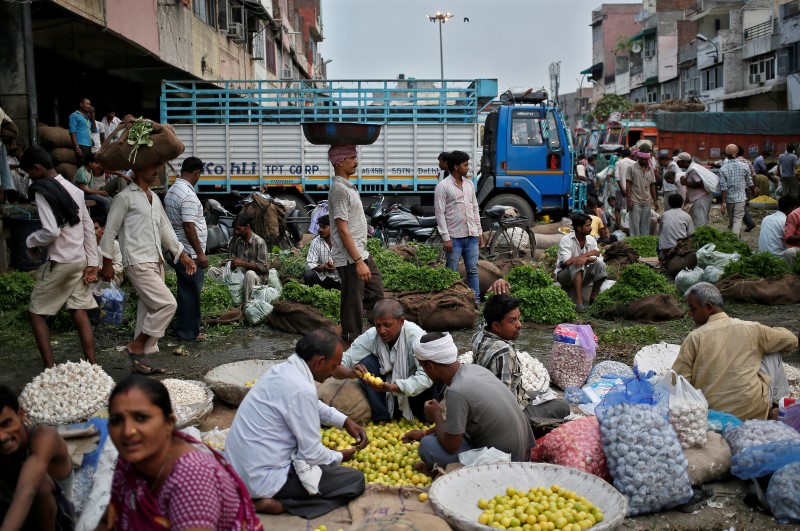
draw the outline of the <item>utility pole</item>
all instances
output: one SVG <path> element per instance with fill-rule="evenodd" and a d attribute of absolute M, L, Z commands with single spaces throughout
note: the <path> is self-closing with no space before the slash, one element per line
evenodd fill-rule
<path fill-rule="evenodd" d="M 442 13 L 437 11 L 435 15 L 427 15 L 428 19 L 434 23 L 438 22 L 439 26 L 440 69 L 440 78 L 443 82 L 444 79 L 443 58 L 443 47 L 442 28 L 442 24 L 446 23 L 448 20 L 454 16 L 452 13 Z"/>

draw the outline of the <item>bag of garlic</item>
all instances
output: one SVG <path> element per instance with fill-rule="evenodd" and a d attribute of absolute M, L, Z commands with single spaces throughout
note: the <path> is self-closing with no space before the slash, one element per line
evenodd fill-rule
<path fill-rule="evenodd" d="M 673 428 L 668 421 L 669 388 L 662 384 L 653 385 L 637 372 L 634 377 L 625 381 L 611 392 L 595 410 L 600 426 L 603 449 L 614 486 L 628 501 L 628 516 L 651 513 L 675 507 L 689 501 L 693 494 L 688 469 L 688 463 Z"/>
<path fill-rule="evenodd" d="M 800 441 L 800 433 L 788 426 L 778 421 L 764 420 L 747 420 L 742 424 L 734 428 L 730 428 L 725 431 L 724 436 L 730 446 L 734 456 L 748 448 L 769 443 L 781 441 Z"/>
<path fill-rule="evenodd" d="M 548 365 L 548 369 L 552 382 L 563 390 L 569 387 L 582 387 L 591 371 L 596 352 L 597 339 L 590 325 L 560 324 L 554 328 L 552 350 Z"/>
<path fill-rule="evenodd" d="M 731 461 L 731 473 L 737 477 L 745 480 L 770 475 L 790 463 L 800 462 L 800 442 L 794 441 L 780 441 L 751 447 L 735 455 Z"/>
<path fill-rule="evenodd" d="M 800 491 L 800 463 L 794 463 L 785 466 L 776 472 L 770 479 L 766 494 L 767 503 L 773 515 L 780 524 L 795 523 L 800 523 L 800 497 L 797 496 Z"/>
<path fill-rule="evenodd" d="M 610 477 L 601 441 L 599 424 L 596 417 L 589 416 L 567 422 L 536 441 L 536 445 L 531 452 L 531 462 L 544 462 L 573 468 L 587 472 L 610 482 Z"/>
<path fill-rule="evenodd" d="M 688 380 L 671 370 L 660 378 L 670 385 L 669 407 L 670 415 L 669 420 L 675 430 L 682 448 L 701 447 L 707 443 L 708 403 L 702 392 L 694 388 Z"/>

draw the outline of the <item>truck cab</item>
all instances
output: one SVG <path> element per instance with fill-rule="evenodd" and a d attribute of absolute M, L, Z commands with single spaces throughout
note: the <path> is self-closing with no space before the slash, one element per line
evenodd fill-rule
<path fill-rule="evenodd" d="M 628 147 L 634 146 L 641 140 L 645 140 L 649 141 L 657 153 L 658 139 L 658 131 L 652 113 L 648 113 L 627 112 L 625 113 L 612 113 L 609 118 L 606 128 L 605 138 L 603 143 L 611 145 L 622 145 Z"/>
<path fill-rule="evenodd" d="M 498 205 L 513 206 L 521 215 L 533 220 L 536 213 L 551 213 L 562 214 L 571 208 L 573 191 L 572 174 L 573 163 L 571 139 L 558 108 L 548 103 L 546 91 L 535 91 L 530 90 L 519 92 L 508 91 L 501 96 L 502 104 L 487 116 L 484 131 L 480 178 L 478 184 L 477 197 L 482 209 Z"/>

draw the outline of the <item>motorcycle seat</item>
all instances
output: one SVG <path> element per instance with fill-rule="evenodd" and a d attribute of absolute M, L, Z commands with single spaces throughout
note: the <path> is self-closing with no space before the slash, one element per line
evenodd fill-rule
<path fill-rule="evenodd" d="M 497 205 L 484 210 L 484 215 L 491 218 L 498 219 L 502 219 L 506 215 L 506 211 L 508 207 L 501 205 Z"/>
<path fill-rule="evenodd" d="M 428 217 L 417 217 L 421 227 L 433 227 L 437 226 L 436 217 L 434 216 L 430 216 Z"/>

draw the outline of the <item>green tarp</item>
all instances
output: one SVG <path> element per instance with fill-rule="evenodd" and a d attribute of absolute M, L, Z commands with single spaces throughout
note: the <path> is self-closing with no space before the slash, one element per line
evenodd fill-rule
<path fill-rule="evenodd" d="M 786 135 L 800 135 L 800 112 L 784 111 L 786 112 L 656 112 L 655 117 L 656 124 L 659 131 L 707 133 L 745 134 Z"/>

